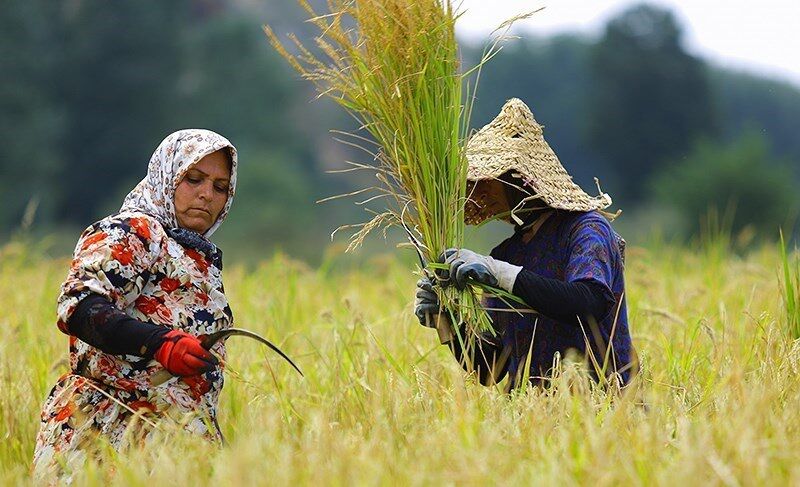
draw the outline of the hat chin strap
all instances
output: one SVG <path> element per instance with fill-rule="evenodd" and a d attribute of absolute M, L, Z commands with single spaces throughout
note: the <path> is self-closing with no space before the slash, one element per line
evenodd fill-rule
<path fill-rule="evenodd" d="M 516 215 L 516 212 L 524 207 L 525 203 L 539 198 L 539 194 L 535 194 L 524 198 L 510 211 L 510 215 L 514 222 L 521 226 L 524 222 Z"/>

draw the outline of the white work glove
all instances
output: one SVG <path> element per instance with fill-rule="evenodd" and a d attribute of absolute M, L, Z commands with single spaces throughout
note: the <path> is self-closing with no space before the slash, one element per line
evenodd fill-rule
<path fill-rule="evenodd" d="M 437 272 L 443 286 L 454 285 L 459 289 L 464 289 L 470 280 L 477 283 L 500 288 L 508 292 L 512 292 L 517 276 L 523 268 L 500 260 L 479 254 L 467 249 L 448 249 L 439 257 L 438 262 L 451 266 L 446 276 L 443 271 Z"/>

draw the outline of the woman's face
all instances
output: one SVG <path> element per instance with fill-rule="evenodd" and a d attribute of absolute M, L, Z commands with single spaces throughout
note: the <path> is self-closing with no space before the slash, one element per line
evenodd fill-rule
<path fill-rule="evenodd" d="M 204 157 L 190 168 L 176 187 L 174 201 L 177 219 L 179 226 L 203 234 L 216 222 L 227 201 L 230 181 L 230 161 L 228 156 L 222 149 Z"/>
<path fill-rule="evenodd" d="M 465 216 L 468 221 L 479 221 L 487 219 L 499 214 L 506 213 L 510 211 L 509 203 L 505 192 L 504 183 L 499 180 L 492 179 L 490 180 L 482 180 L 475 183 L 469 183 L 467 190 L 471 203 Z"/>

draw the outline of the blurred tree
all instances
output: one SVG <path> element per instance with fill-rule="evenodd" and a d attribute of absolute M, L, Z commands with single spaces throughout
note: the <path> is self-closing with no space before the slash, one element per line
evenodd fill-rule
<path fill-rule="evenodd" d="M 57 189 L 54 185 L 54 175 L 63 162 L 54 146 L 64 125 L 63 107 L 51 88 L 60 56 L 57 39 L 58 25 L 53 23 L 60 11 L 59 3 L 37 0 L 10 0 L 3 5 L 3 13 L 0 17 L 0 92 L 0 191 L 3 203 L 0 207 L 0 232 L 19 225 L 26 207 L 41 202 L 36 220 L 41 220 L 42 214 L 47 215 L 54 205 L 45 197 Z"/>
<path fill-rule="evenodd" d="M 240 150 L 239 185 L 231 217 L 219 234 L 220 243 L 235 245 L 238 256 L 262 257 L 265 248 L 288 246 L 294 255 L 309 257 L 319 253 L 319 241 L 325 242 L 330 231 L 322 225 L 324 209 L 316 207 L 315 202 L 331 183 L 320 168 L 317 147 L 306 139 L 298 128 L 297 109 L 302 106 L 301 120 L 307 124 L 311 109 L 322 123 L 325 115 L 318 114 L 316 105 L 308 107 L 299 82 L 295 82 L 288 66 L 271 48 L 258 24 L 246 12 L 231 8 L 209 18 L 185 36 L 184 70 L 178 83 L 180 110 L 176 110 L 171 118 L 174 127 L 199 126 L 217 131 L 229 138 Z M 329 141 L 328 126 L 316 132 Z"/>
<path fill-rule="evenodd" d="M 753 129 L 761 130 L 770 141 L 770 147 L 776 156 L 800 160 L 800 139 L 797 135 L 797 127 L 800 127 L 800 88 L 781 81 L 767 79 L 751 74 L 719 69 L 713 69 L 711 73 L 712 90 L 715 95 L 721 119 L 724 123 L 720 124 L 721 134 L 726 140 L 734 140 L 747 131 Z"/>
<path fill-rule="evenodd" d="M 682 45 L 682 32 L 672 13 L 650 5 L 639 5 L 626 10 L 608 23 L 603 36 L 592 50 L 589 65 L 591 82 L 589 86 L 587 128 L 592 147 L 625 179 L 625 185 L 620 187 L 622 196 L 630 202 L 641 198 L 644 183 L 666 160 L 684 155 L 698 136 L 712 134 L 716 125 L 710 90 L 703 62 L 686 53 Z"/>
<path fill-rule="evenodd" d="M 758 132 L 750 132 L 737 140 L 724 146 L 707 140 L 698 142 L 688 156 L 679 160 L 655 177 L 652 186 L 655 197 L 664 205 L 677 208 L 694 231 L 701 230 L 700 223 L 710 211 L 720 215 L 734 210 L 731 230 L 739 231 L 750 225 L 766 239 L 777 238 L 779 225 L 789 229 L 797 218 L 800 207 L 800 199 L 789 163 L 771 156 L 766 138 Z"/>
<path fill-rule="evenodd" d="M 577 182 L 589 190 L 594 189 L 593 177 L 600 176 L 606 183 L 604 168 L 599 166 L 599 159 L 592 153 L 581 130 L 581 123 L 586 117 L 586 95 L 589 87 L 588 56 L 591 44 L 587 39 L 573 35 L 561 35 L 546 39 L 533 39 L 517 40 L 506 44 L 500 54 L 491 60 L 483 69 L 473 115 L 472 126 L 478 128 L 492 120 L 497 114 L 505 101 L 516 96 L 529 104 L 538 122 L 545 126 L 545 137 Z M 464 56 L 471 65 L 480 59 L 481 49 L 466 47 Z"/>
<path fill-rule="evenodd" d="M 189 1 L 160 2 L 152 0 L 109 3 L 95 0 L 84 0 L 63 4 L 63 36 L 60 43 L 62 53 L 57 73 L 56 94 L 63 104 L 68 123 L 58 150 L 64 160 L 58 180 L 62 193 L 59 218 L 85 225 L 102 216 L 100 209 L 111 205 L 118 206 L 116 190 L 120 184 L 142 177 L 151 152 L 162 138 L 173 129 L 169 115 L 176 107 L 176 83 L 183 65 L 181 54 L 181 29 L 189 17 Z"/>
<path fill-rule="evenodd" d="M 180 127 L 205 127 L 224 133 L 242 150 L 242 185 L 229 223 L 220 231 L 220 239 L 239 246 L 283 245 L 295 255 L 314 256 L 337 225 L 364 221 L 363 209 L 347 199 L 315 206 L 313 200 L 371 185 L 373 174 L 326 176 L 322 169 L 341 168 L 343 159 L 365 160 L 332 140 L 329 129 L 354 129 L 352 121 L 330 102 L 314 101 L 313 86 L 299 81 L 271 51 L 259 26 L 267 21 L 281 32 L 298 32 L 303 39 L 310 36 L 304 13 L 294 2 L 225 0 L 122 0 L 112 3 L 90 0 L 63 2 L 8 0 L 0 20 L 0 195 L 0 236 L 18 226 L 30 201 L 42 201 L 36 222 L 46 233 L 54 223 L 81 227 L 119 207 L 122 197 L 143 174 L 151 152 L 164 135 Z M 709 87 L 705 81 L 703 64 L 685 53 L 680 45 L 680 31 L 671 15 L 645 6 L 644 12 L 624 14 L 613 21 L 596 47 L 590 40 L 572 35 L 513 41 L 485 67 L 473 119 L 474 128 L 491 120 L 505 100 L 516 95 L 530 104 L 538 120 L 546 126 L 546 137 L 577 181 L 591 192 L 593 176 L 600 176 L 603 187 L 618 199 L 621 180 L 634 187 L 670 153 L 669 160 L 678 160 L 697 133 L 713 132 L 712 99 L 720 109 L 720 132 L 726 140 L 736 140 L 749 125 L 763 133 L 775 155 L 800 161 L 800 140 L 792 132 L 800 122 L 800 90 L 790 85 L 720 69 L 713 70 Z M 463 44 L 465 66 L 481 52 Z"/>
<path fill-rule="evenodd" d="M 279 143 L 285 151 L 305 155 L 297 164 L 311 165 L 313 159 L 294 132 L 292 125 L 286 118 L 296 102 L 289 71 L 266 42 L 263 34 L 254 23 L 236 11 L 227 11 L 206 20 L 204 24 L 187 32 L 184 38 L 183 69 L 176 83 L 179 110 L 174 111 L 170 118 L 174 126 L 200 126 L 225 133 L 235 144 L 244 144 L 251 147 L 268 147 Z M 312 167 L 304 167 L 305 171 L 312 172 Z"/>

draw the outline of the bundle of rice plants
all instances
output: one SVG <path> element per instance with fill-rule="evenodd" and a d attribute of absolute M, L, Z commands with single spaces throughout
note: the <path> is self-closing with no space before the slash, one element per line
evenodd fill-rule
<path fill-rule="evenodd" d="M 374 198 L 386 197 L 387 207 L 354 233 L 348 250 L 358 247 L 368 233 L 377 228 L 401 224 L 424 259 L 429 274 L 443 250 L 463 245 L 467 164 L 464 148 L 468 133 L 471 107 L 467 78 L 498 51 L 498 43 L 490 45 L 477 67 L 467 72 L 461 71 L 455 29 L 458 13 L 450 0 L 328 0 L 325 14 L 317 13 L 307 0 L 298 0 L 320 33 L 310 48 L 290 34 L 291 46 L 287 47 L 267 25 L 265 31 L 275 49 L 305 78 L 315 84 L 321 96 L 328 96 L 347 110 L 369 137 L 353 134 L 347 142 L 373 154 L 374 164 L 350 163 L 350 170 L 368 169 L 376 172 L 380 185 L 357 192 L 376 191 Z M 451 312 L 451 321 L 466 324 L 469 332 L 490 330 L 489 318 L 480 306 L 480 291 L 473 287 L 464 291 L 438 287 L 443 308 Z M 379 150 L 370 150 L 367 144 L 375 144 Z"/>

